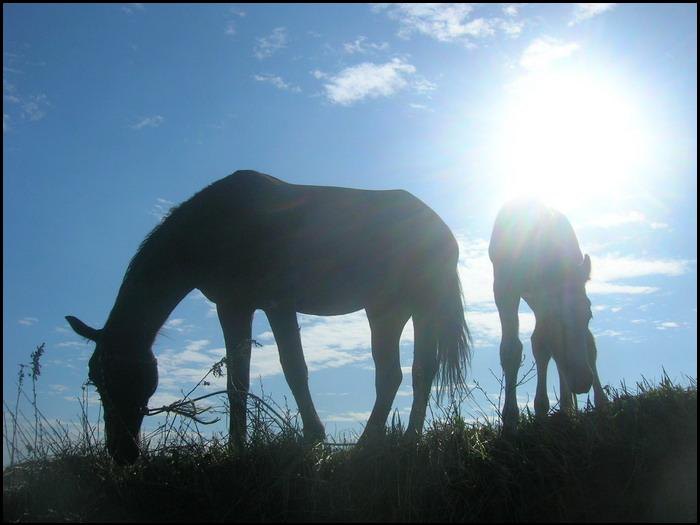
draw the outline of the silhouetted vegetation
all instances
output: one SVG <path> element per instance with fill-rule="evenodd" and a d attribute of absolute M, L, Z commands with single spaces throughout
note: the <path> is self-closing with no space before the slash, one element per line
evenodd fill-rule
<path fill-rule="evenodd" d="M 430 423 L 419 440 L 411 445 L 403 440 L 400 420 L 394 419 L 381 440 L 362 449 L 350 446 L 304 443 L 296 417 L 283 409 L 270 414 L 268 404 L 254 403 L 250 411 L 249 441 L 244 449 L 231 452 L 223 439 L 205 439 L 191 419 L 169 419 L 157 432 L 147 436 L 146 453 L 132 466 L 118 467 L 107 454 L 99 434 L 86 419 L 87 404 L 83 396 L 83 420 L 74 431 L 43 418 L 33 397 L 34 418 L 25 418 L 5 402 L 5 446 L 31 445 L 3 475 L 3 521 L 321 521 L 697 521 L 697 381 L 685 387 L 675 384 L 665 375 L 658 385 L 642 379 L 633 389 L 624 385 L 610 391 L 611 403 L 602 409 L 587 407 L 574 415 L 553 414 L 540 421 L 528 412 L 521 415 L 516 436 L 503 436 L 496 424 L 466 422 L 455 403 Z"/>

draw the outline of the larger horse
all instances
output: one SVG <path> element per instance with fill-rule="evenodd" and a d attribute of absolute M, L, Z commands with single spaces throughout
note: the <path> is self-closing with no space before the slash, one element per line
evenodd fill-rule
<path fill-rule="evenodd" d="M 505 377 L 505 398 L 502 413 L 504 429 L 511 432 L 516 426 L 518 418 L 516 394 L 517 374 L 521 361 L 523 348 L 518 336 L 518 308 L 522 297 L 535 313 L 536 323 L 531 340 L 537 371 L 537 384 L 534 405 L 536 416 L 548 414 L 549 402 L 547 391 L 547 369 L 550 358 L 554 357 L 560 380 L 560 409 L 571 410 L 574 400 L 573 394 L 586 393 L 593 385 L 595 406 L 603 405 L 607 399 L 599 381 L 596 365 L 597 352 L 593 336 L 588 327 L 592 315 L 591 303 L 586 294 L 585 283 L 590 279 L 591 263 L 588 255 L 583 256 L 571 224 L 563 214 L 532 200 L 517 200 L 505 205 L 497 215 L 488 249 L 494 272 L 494 295 L 499 314 L 502 331 L 500 358 Z"/>
<path fill-rule="evenodd" d="M 471 352 L 457 268 L 458 246 L 451 232 L 434 211 L 410 193 L 399 190 L 376 191 L 292 184 L 255 171 L 238 171 L 205 188 L 174 209 L 144 240 L 128 267 L 113 308 L 103 328 L 94 330 L 73 316 L 66 319 L 78 334 L 97 342 L 89 363 L 89 375 L 103 401 L 107 449 L 118 463 L 131 463 L 139 456 L 138 436 L 148 400 L 158 386 L 157 362 L 150 348 L 158 331 L 176 305 L 195 287 L 216 305 L 226 344 L 228 398 L 230 402 L 230 443 L 240 447 L 246 438 L 246 397 L 249 387 L 253 311 L 263 309 L 269 321 L 278 347 L 282 369 L 301 413 L 305 438 L 322 439 L 325 432 L 310 395 L 296 312 L 317 315 L 339 315 L 365 308 L 371 330 L 371 349 L 375 367 L 376 401 L 360 440 L 368 440 L 382 431 L 402 377 L 399 355 L 399 339 L 410 316 L 414 324 L 413 402 L 406 434 L 421 433 L 432 382 L 438 374 L 438 387 L 461 388 Z"/>

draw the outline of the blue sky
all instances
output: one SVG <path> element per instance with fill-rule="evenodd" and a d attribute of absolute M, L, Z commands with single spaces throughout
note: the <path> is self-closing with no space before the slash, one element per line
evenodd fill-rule
<path fill-rule="evenodd" d="M 588 291 L 593 303 L 601 381 L 612 386 L 661 376 L 662 366 L 676 381 L 697 374 L 697 350 L 697 8 L 695 4 L 284 5 L 37 5 L 3 4 L 3 399 L 14 400 L 17 367 L 41 341 L 47 344 L 39 387 L 41 407 L 48 417 L 71 420 L 80 412 L 77 402 L 92 348 L 69 330 L 63 316 L 70 314 L 100 328 L 110 311 L 127 264 L 143 238 L 169 209 L 206 185 L 238 169 L 256 169 L 293 183 L 410 190 L 440 214 L 461 242 L 460 272 L 467 306 L 466 317 L 476 341 L 471 377 L 497 400 L 499 323 L 492 297 L 487 245 L 496 210 L 510 197 L 529 192 L 567 213 L 594 268 Z M 300 316 L 312 395 L 330 434 L 361 429 L 375 400 L 367 318 L 360 312 L 335 318 Z M 154 345 L 162 378 L 152 406 L 171 400 L 190 388 L 223 353 L 223 338 L 212 305 L 194 291 L 175 309 Z M 294 403 L 282 376 L 266 317 L 258 312 L 252 333 L 264 347 L 254 350 L 252 383 L 280 402 Z M 525 369 L 531 361 L 529 338 L 535 319 L 524 304 L 521 308 L 521 338 L 525 346 Z M 410 373 L 406 373 L 394 406 L 406 422 L 411 403 Z M 402 338 L 402 364 L 408 372 L 412 358 L 412 330 L 409 322 Z M 518 389 L 519 402 L 532 405 L 534 380 Z M 550 396 L 557 397 L 556 369 L 550 365 Z"/>

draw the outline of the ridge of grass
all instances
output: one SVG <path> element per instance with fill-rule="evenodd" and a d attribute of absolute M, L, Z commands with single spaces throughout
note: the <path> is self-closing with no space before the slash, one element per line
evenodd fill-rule
<path fill-rule="evenodd" d="M 250 412 L 249 441 L 243 449 L 233 452 L 222 439 L 204 439 L 188 426 L 168 430 L 173 439 L 149 448 L 134 466 L 119 467 L 109 458 L 99 437 L 86 425 L 80 441 L 51 439 L 44 422 L 45 436 L 37 436 L 33 430 L 17 432 L 31 442 L 45 443 L 43 452 L 3 471 L 3 521 L 151 521 L 156 522 L 339 521 L 697 521 L 697 383 L 693 378 L 686 388 L 673 383 L 665 373 L 658 385 L 643 379 L 633 388 L 610 389 L 610 404 L 598 410 L 589 406 L 571 415 L 555 413 L 541 420 L 526 411 L 521 417 L 516 435 L 504 436 L 494 423 L 473 424 L 463 419 L 456 402 L 443 411 L 443 418 L 433 420 L 415 443 L 403 440 L 401 422 L 393 419 L 382 439 L 364 448 L 305 443 L 299 433 L 298 419 L 285 412 L 286 424 L 275 428 L 259 406 Z"/>

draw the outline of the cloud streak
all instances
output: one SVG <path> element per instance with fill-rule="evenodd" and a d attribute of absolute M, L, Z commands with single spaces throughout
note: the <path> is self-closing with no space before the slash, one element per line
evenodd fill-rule
<path fill-rule="evenodd" d="M 286 82 L 280 77 L 276 75 L 268 74 L 256 74 L 252 76 L 256 81 L 270 84 L 276 88 L 280 90 L 289 91 L 297 93 L 301 92 L 301 88 L 297 86 L 290 84 Z"/>
<path fill-rule="evenodd" d="M 142 118 L 131 126 L 132 129 L 138 130 L 142 129 L 146 127 L 159 127 L 164 122 L 165 118 L 160 115 L 153 115 L 155 116 L 145 117 Z"/>
<path fill-rule="evenodd" d="M 286 48 L 288 38 L 286 28 L 282 27 L 278 27 L 273 30 L 271 34 L 265 37 L 256 38 L 257 43 L 254 47 L 253 53 L 255 57 L 261 60 L 269 57 L 281 49 Z"/>
<path fill-rule="evenodd" d="M 398 22 L 399 26 L 398 36 L 407 40 L 414 34 L 421 34 L 442 42 L 459 42 L 469 47 L 475 47 L 474 42 L 484 38 L 494 36 L 499 30 L 511 37 L 516 37 L 521 33 L 524 23 L 516 19 L 519 13 L 519 7 L 513 4 L 506 5 L 502 10 L 506 18 L 476 16 L 477 6 L 473 4 L 444 3 L 425 3 L 421 4 L 399 3 L 397 4 L 375 4 L 372 9 L 376 12 L 385 12 L 389 18 Z"/>
<path fill-rule="evenodd" d="M 553 63 L 568 57 L 579 49 L 579 45 L 575 43 L 567 43 L 557 39 L 546 36 L 543 36 L 534 40 L 524 51 L 519 62 L 521 67 L 527 70 L 539 70 L 549 68 Z"/>
<path fill-rule="evenodd" d="M 599 15 L 612 9 L 617 4 L 613 3 L 576 3 L 574 10 L 574 17 L 572 21 L 567 25 L 571 26 Z"/>

